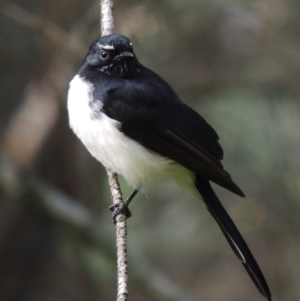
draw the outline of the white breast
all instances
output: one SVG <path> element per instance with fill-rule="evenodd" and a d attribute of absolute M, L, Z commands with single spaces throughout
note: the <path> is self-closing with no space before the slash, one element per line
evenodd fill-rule
<path fill-rule="evenodd" d="M 68 97 L 69 125 L 95 158 L 101 162 L 104 166 L 122 175 L 129 183 L 135 187 L 139 187 L 145 182 L 151 181 L 161 177 L 170 176 L 177 182 L 182 182 L 182 176 L 191 183 L 190 171 L 176 164 L 170 160 L 148 150 L 135 141 L 125 136 L 118 128 L 121 123 L 108 117 L 103 113 L 98 115 L 97 118 L 91 116 L 93 112 L 88 104 L 92 99 L 93 85 L 77 75 L 71 82 Z M 99 112 L 102 107 L 98 107 Z"/>

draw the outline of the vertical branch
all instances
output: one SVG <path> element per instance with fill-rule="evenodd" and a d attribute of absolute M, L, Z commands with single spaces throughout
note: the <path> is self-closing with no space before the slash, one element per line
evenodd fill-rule
<path fill-rule="evenodd" d="M 126 301 L 128 296 L 128 284 L 127 261 L 127 233 L 126 218 L 125 214 L 121 213 L 116 218 L 116 226 L 117 248 L 117 264 L 118 286 L 117 301 Z M 123 202 L 120 188 L 116 173 L 115 175 L 111 170 L 107 169 L 107 173 L 110 187 L 114 204 L 118 204 Z"/>
<path fill-rule="evenodd" d="M 114 30 L 113 10 L 113 0 L 100 0 L 101 10 L 101 30 L 102 36 L 113 34 Z"/>
<path fill-rule="evenodd" d="M 117 243 L 116 241 L 117 249 L 117 266 L 118 284 L 117 301 L 127 301 L 128 295 L 128 285 L 127 262 L 127 233 L 126 218 L 125 214 L 121 213 L 116 218 L 116 235 Z M 114 29 L 113 12 L 113 0 L 100 0 L 101 12 L 101 28 L 102 36 L 108 35 L 113 33 Z M 113 204 L 118 204 L 123 202 L 122 195 L 117 177 L 117 175 L 111 171 L 112 170 L 107 169 L 107 173 L 113 201 Z"/>

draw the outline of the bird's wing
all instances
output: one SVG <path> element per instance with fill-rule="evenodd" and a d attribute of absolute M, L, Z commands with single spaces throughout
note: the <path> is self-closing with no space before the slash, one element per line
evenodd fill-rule
<path fill-rule="evenodd" d="M 130 86 L 126 89 L 114 90 L 108 96 L 102 108 L 105 114 L 121 123 L 120 129 L 125 135 L 138 142 L 147 148 L 161 155 L 169 158 L 183 166 L 233 192 L 241 196 L 245 196 L 240 189 L 232 180 L 230 176 L 224 169 L 220 161 L 223 156 L 223 151 L 218 141 L 218 136 L 211 126 L 196 112 L 181 102 L 173 90 L 164 82 L 167 86 L 159 87 L 153 86 L 149 81 L 147 87 Z"/>

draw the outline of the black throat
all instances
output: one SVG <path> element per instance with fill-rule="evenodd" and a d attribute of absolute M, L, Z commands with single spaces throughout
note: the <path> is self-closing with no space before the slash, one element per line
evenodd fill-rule
<path fill-rule="evenodd" d="M 120 78 L 130 78 L 134 77 L 138 74 L 140 73 L 140 64 L 134 59 L 122 59 L 124 60 L 119 60 L 112 63 L 106 66 L 100 67 L 102 68 L 97 68 L 97 71 L 105 73 L 105 74 L 114 76 Z"/>
<path fill-rule="evenodd" d="M 85 62 L 80 69 L 79 74 L 85 78 L 90 79 L 94 79 L 101 75 L 118 78 L 133 78 L 138 75 L 141 71 L 141 66 L 139 62 L 135 59 L 124 59 L 120 60 L 114 61 L 107 65 L 103 66 L 90 66 Z"/>

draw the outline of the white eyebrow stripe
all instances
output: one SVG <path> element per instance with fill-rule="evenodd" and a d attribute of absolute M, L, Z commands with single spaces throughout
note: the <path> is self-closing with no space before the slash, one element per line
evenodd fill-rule
<path fill-rule="evenodd" d="M 114 50 L 115 49 L 113 45 L 101 45 L 99 42 L 98 44 L 99 48 L 105 49 L 108 50 Z"/>

